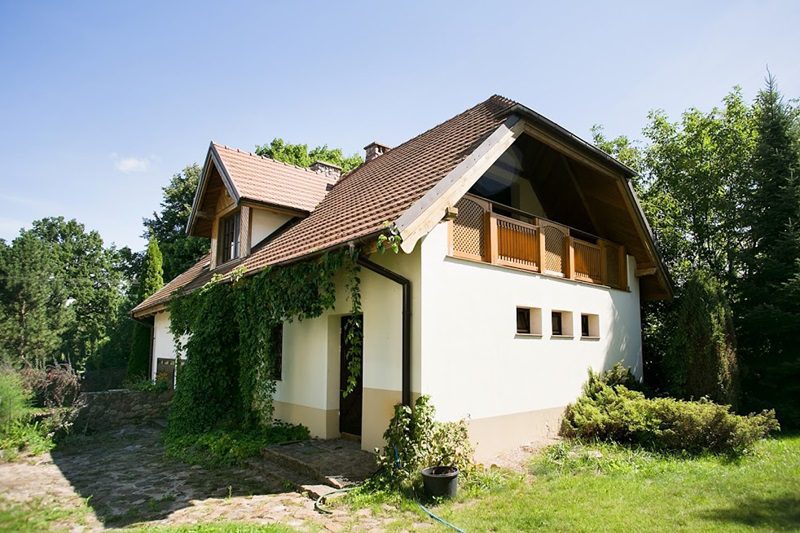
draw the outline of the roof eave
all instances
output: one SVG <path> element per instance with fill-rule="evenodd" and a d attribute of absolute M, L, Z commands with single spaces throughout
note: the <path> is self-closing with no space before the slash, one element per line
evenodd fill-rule
<path fill-rule="evenodd" d="M 517 114 L 550 130 L 575 145 L 580 149 L 586 150 L 591 154 L 599 158 L 606 163 L 611 165 L 617 170 L 622 172 L 629 178 L 638 174 L 635 171 L 612 156 L 564 128 L 546 117 L 527 107 L 521 104 L 517 103 L 505 112 L 510 115 Z"/>

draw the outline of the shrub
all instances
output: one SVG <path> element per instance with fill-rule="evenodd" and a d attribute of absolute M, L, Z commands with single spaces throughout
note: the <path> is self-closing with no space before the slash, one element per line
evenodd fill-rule
<path fill-rule="evenodd" d="M 80 380 L 78 374 L 68 365 L 59 365 L 43 368 L 25 367 L 21 372 L 25 384 L 34 394 L 34 405 L 41 407 L 60 407 L 72 405 L 80 393 Z"/>
<path fill-rule="evenodd" d="M 409 491 L 419 488 L 421 481 L 421 469 L 431 466 L 454 466 L 467 476 L 472 468 L 473 449 L 469 441 L 467 427 L 465 421 L 442 423 L 434 422 L 435 411 L 428 396 L 421 396 L 416 401 L 413 408 L 399 404 L 395 406 L 395 413 L 384 435 L 387 444 L 378 457 L 379 472 L 371 481 L 377 487 Z"/>
<path fill-rule="evenodd" d="M 697 270 L 687 280 L 669 318 L 671 328 L 664 358 L 664 368 L 667 390 L 670 395 L 687 399 L 707 397 L 716 402 L 736 405 L 739 393 L 739 375 L 736 342 L 733 321 L 733 314 L 720 283 L 710 274 Z"/>
<path fill-rule="evenodd" d="M 198 434 L 176 435 L 168 435 L 166 441 L 166 453 L 168 457 L 182 461 L 189 464 L 197 464 L 210 467 L 225 466 L 241 466 L 248 459 L 259 455 L 262 449 L 268 445 L 292 441 L 305 440 L 309 438 L 309 430 L 305 426 L 276 422 L 265 430 L 241 431 L 227 431 L 219 430 Z"/>
<path fill-rule="evenodd" d="M 147 379 L 140 379 L 138 380 L 126 381 L 122 384 L 126 389 L 144 392 L 164 392 L 170 389 L 170 382 L 166 379 L 157 379 L 154 381 Z"/>
<path fill-rule="evenodd" d="M 13 459 L 22 451 L 35 455 L 48 451 L 54 446 L 52 437 L 60 427 L 67 413 L 60 413 L 66 409 L 53 409 L 54 413 L 36 413 L 30 408 L 32 394 L 25 386 L 22 376 L 10 369 L 0 369 L 0 448 L 1 456 L 5 459 Z"/>
<path fill-rule="evenodd" d="M 747 416 L 740 416 L 732 413 L 729 406 L 719 405 L 704 399 L 700 401 L 686 401 L 669 398 L 648 399 L 641 392 L 633 391 L 622 385 L 610 385 L 603 381 L 603 377 L 590 373 L 589 379 L 584 388 L 584 394 L 566 410 L 561 428 L 562 436 L 584 440 L 596 440 L 639 445 L 645 448 L 659 451 L 695 454 L 707 452 L 717 453 L 740 454 L 748 450 L 753 443 L 779 428 L 773 410 Z"/>
<path fill-rule="evenodd" d="M 30 393 L 24 386 L 23 381 L 17 373 L 10 369 L 0 369 L 0 432 L 3 432 L 3 428 L 28 415 L 31 397 Z"/>
<path fill-rule="evenodd" d="M 0 450 L 4 459 L 13 460 L 23 450 L 32 455 L 38 455 L 51 450 L 55 445 L 51 435 L 47 428 L 44 424 L 37 421 L 31 421 L 26 418 L 22 418 L 8 424 L 0 431 Z"/>

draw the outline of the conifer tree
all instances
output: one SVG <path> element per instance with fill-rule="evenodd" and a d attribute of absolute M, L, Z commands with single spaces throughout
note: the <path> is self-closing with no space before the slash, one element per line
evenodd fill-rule
<path fill-rule="evenodd" d="M 736 406 L 739 392 L 737 354 L 732 312 L 720 283 L 711 274 L 697 269 L 685 283 L 667 319 L 670 332 L 664 363 L 667 370 L 669 393 L 677 397 L 692 399 L 707 397 L 716 402 Z"/>
<path fill-rule="evenodd" d="M 740 285 L 740 340 L 743 350 L 748 396 L 747 406 L 751 408 L 775 407 L 783 425 L 800 425 L 796 402 L 800 377 L 800 303 L 795 285 L 800 278 L 800 185 L 797 180 L 800 169 L 800 152 L 798 148 L 796 111 L 784 102 L 771 75 L 765 88 L 759 94 L 756 102 L 758 141 L 753 162 L 751 194 L 745 211 L 750 220 L 748 240 L 750 247 L 746 252 L 745 268 Z M 788 392 L 792 387 L 795 391 L 794 396 Z"/>
<path fill-rule="evenodd" d="M 142 270 L 139 278 L 138 301 L 142 301 L 160 289 L 163 285 L 163 266 L 162 255 L 155 237 L 151 235 L 142 265 Z M 130 354 L 128 362 L 128 379 L 145 379 L 149 368 L 151 328 L 137 322 L 134 328 Z"/>

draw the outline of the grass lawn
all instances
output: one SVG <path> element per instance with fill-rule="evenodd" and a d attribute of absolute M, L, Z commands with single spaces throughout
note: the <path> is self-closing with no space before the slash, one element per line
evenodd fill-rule
<path fill-rule="evenodd" d="M 463 490 L 456 501 L 428 506 L 434 513 L 466 531 L 517 531 L 528 530 L 567 531 L 800 531 L 800 436 L 786 436 L 759 443 L 752 454 L 735 461 L 717 457 L 685 458 L 669 457 L 607 445 L 587 447 L 564 444 L 552 447 L 533 459 L 528 476 L 496 471 L 482 480 L 484 484 Z M 61 530 L 66 525 L 85 523 L 89 508 L 54 508 L 39 499 L 21 506 L 0 499 L 0 531 L 26 531 Z M 446 530 L 421 513 L 414 502 L 384 495 L 352 493 L 342 500 L 330 502 L 333 507 L 352 507 L 353 529 L 358 529 L 359 508 L 371 507 L 374 513 L 383 517 L 390 530 L 410 529 L 422 523 L 432 524 L 434 530 Z M 174 532 L 284 532 L 292 529 L 282 526 L 259 526 L 242 523 L 213 523 L 173 528 L 133 527 L 137 531 Z"/>
<path fill-rule="evenodd" d="M 510 479 L 476 498 L 442 504 L 431 508 L 438 515 L 466 531 L 513 531 L 541 529 L 552 531 L 667 531 L 682 530 L 727 531 L 765 530 L 778 531 L 800 530 L 800 435 L 760 442 L 753 454 L 736 461 L 715 457 L 687 459 L 666 457 L 609 446 L 585 448 L 562 445 L 551 448 L 531 464 L 532 480 Z"/>

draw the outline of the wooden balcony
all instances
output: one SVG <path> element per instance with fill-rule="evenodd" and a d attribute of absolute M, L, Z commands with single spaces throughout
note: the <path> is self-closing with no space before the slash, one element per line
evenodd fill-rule
<path fill-rule="evenodd" d="M 456 218 L 449 223 L 449 256 L 541 273 L 545 275 L 627 290 L 628 286 L 625 250 L 623 246 L 552 221 L 534 216 L 506 206 L 494 205 L 485 199 L 471 195 L 467 195 L 456 204 L 458 211 Z"/>

